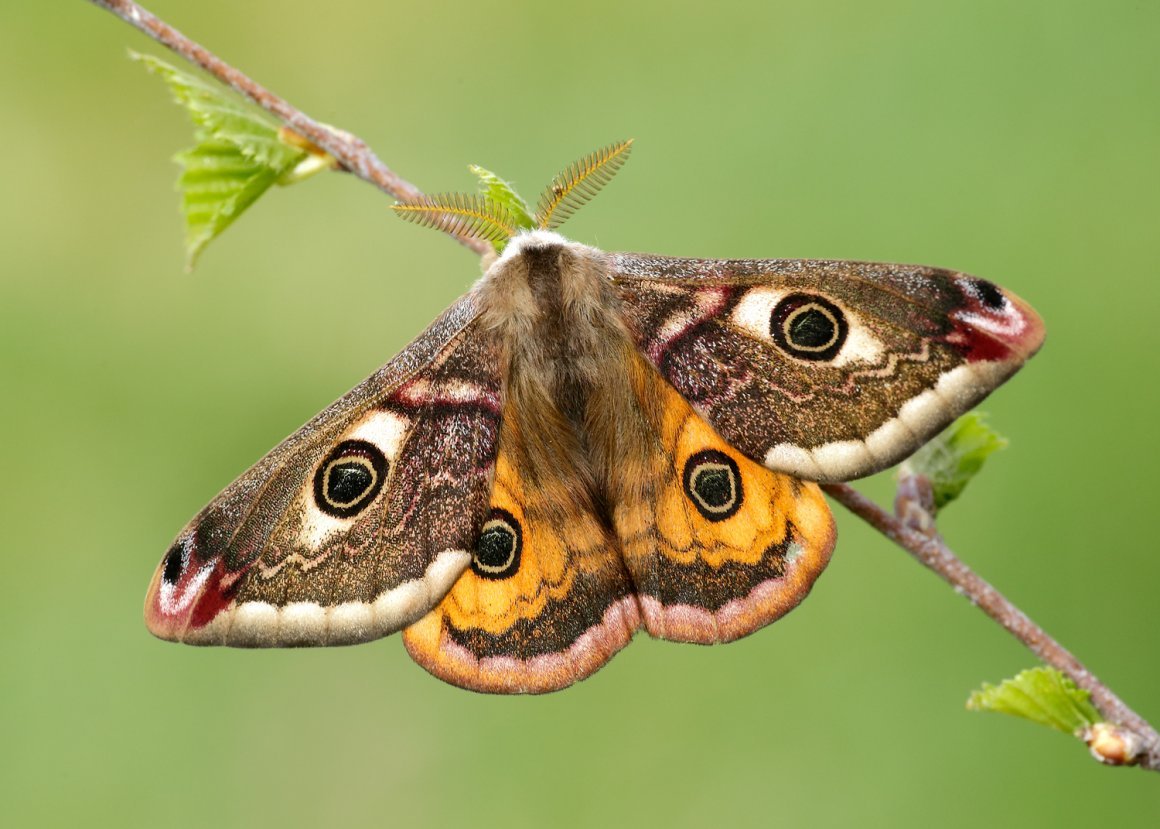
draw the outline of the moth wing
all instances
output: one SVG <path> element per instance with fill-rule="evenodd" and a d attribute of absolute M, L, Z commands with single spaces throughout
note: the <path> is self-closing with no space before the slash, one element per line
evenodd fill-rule
<path fill-rule="evenodd" d="M 631 354 L 627 371 L 637 406 L 620 414 L 620 433 L 627 436 L 610 467 L 613 524 L 638 597 L 645 626 L 653 637 L 705 644 L 730 641 L 750 633 L 784 615 L 803 599 L 830 559 L 836 538 L 832 516 L 817 485 L 766 469 L 726 442 L 639 354 Z"/>
<path fill-rule="evenodd" d="M 926 267 L 824 260 L 692 260 L 632 254 L 612 254 L 609 267 L 630 329 L 640 350 L 726 441 L 768 468 L 813 481 L 828 482 L 865 476 L 899 462 L 1014 373 L 1041 346 L 1044 326 L 1026 302 L 988 282 L 961 273 Z"/>
<path fill-rule="evenodd" d="M 455 304 L 393 360 L 293 434 L 223 491 L 183 529 L 156 571 L 146 599 L 145 616 L 149 629 L 161 638 L 198 644 L 269 646 L 344 644 L 374 639 L 404 627 L 435 605 L 470 561 L 470 551 L 487 507 L 498 437 L 501 402 L 498 346 L 478 322 L 476 300 L 470 294 Z"/>
<path fill-rule="evenodd" d="M 540 693 L 561 689 L 592 674 L 629 642 L 640 623 L 637 602 L 613 532 L 600 517 L 592 489 L 577 466 L 562 462 L 537 465 L 546 448 L 568 446 L 576 437 L 561 416 L 527 418 L 509 408 L 505 410 L 488 520 L 484 523 L 471 564 L 435 609 L 403 632 L 404 643 L 413 659 L 440 679 L 471 690 L 495 693 Z M 539 452 L 528 452 L 529 440 L 541 441 Z"/>

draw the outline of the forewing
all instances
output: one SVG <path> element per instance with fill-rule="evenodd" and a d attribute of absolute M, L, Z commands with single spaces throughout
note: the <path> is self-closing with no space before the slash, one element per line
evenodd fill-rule
<path fill-rule="evenodd" d="M 876 472 L 901 460 L 1013 374 L 1042 344 L 1043 324 L 1026 302 L 986 281 L 951 271 L 925 267 L 823 260 L 694 260 L 616 253 L 610 257 L 612 273 L 632 335 L 645 355 L 726 441 L 769 468 L 814 481 L 847 480 Z"/>
<path fill-rule="evenodd" d="M 436 604 L 470 561 L 470 551 L 487 509 L 499 430 L 501 402 L 498 347 L 478 322 L 475 299 L 469 295 L 456 303 L 402 353 L 283 442 L 212 501 L 181 532 L 155 573 L 146 601 L 145 616 L 150 631 L 162 638 L 198 644 L 281 646 L 355 643 L 388 634 L 415 620 Z"/>

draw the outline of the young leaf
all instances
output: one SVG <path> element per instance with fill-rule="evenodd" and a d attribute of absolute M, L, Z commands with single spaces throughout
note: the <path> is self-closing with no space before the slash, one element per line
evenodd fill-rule
<path fill-rule="evenodd" d="M 274 184 L 290 184 L 333 166 L 333 158 L 304 147 L 300 141 L 289 140 L 276 124 L 259 111 L 243 103 L 223 88 L 186 73 L 152 56 L 131 53 L 132 57 L 166 82 L 175 100 L 184 107 L 195 125 L 196 146 L 178 154 L 174 159 L 184 168 L 178 181 L 185 221 L 186 268 L 192 269 L 201 251 Z"/>
<path fill-rule="evenodd" d="M 224 141 L 207 140 L 173 157 L 183 168 L 177 184 L 182 197 L 182 210 L 185 220 L 186 269 L 192 270 L 198 257 L 211 240 L 217 237 L 243 212 L 280 178 L 281 170 L 256 164 L 235 145 Z"/>
<path fill-rule="evenodd" d="M 480 179 L 480 193 L 487 199 L 506 208 L 517 226 L 522 229 L 531 229 L 535 228 L 535 222 L 525 201 L 518 194 L 510 183 L 500 178 L 490 171 L 477 165 L 470 165 L 468 169 Z"/>
<path fill-rule="evenodd" d="M 1056 669 L 1041 666 L 1023 671 L 995 686 L 985 683 L 982 688 L 972 693 L 966 704 L 969 710 L 1001 712 L 1025 718 L 1071 734 L 1080 734 L 1087 728 L 1101 722 L 1103 718 L 1090 702 L 1090 693 L 1079 688 L 1068 678 Z"/>
<path fill-rule="evenodd" d="M 237 147 L 241 153 L 261 166 L 285 169 L 290 168 L 306 155 L 302 148 L 288 145 L 279 139 L 279 126 L 261 111 L 248 105 L 225 88 L 183 71 L 153 56 L 130 52 L 131 58 L 140 62 L 152 73 L 162 78 L 169 87 L 175 101 L 184 108 L 197 128 L 195 134 L 199 141 L 210 139 L 227 142 Z"/>
<path fill-rule="evenodd" d="M 921 475 L 930 480 L 937 510 L 959 497 L 969 482 L 981 469 L 988 456 L 1007 445 L 1007 440 L 986 426 L 982 413 L 972 411 L 962 416 L 938 436 L 919 449 L 902 467 L 902 475 Z"/>

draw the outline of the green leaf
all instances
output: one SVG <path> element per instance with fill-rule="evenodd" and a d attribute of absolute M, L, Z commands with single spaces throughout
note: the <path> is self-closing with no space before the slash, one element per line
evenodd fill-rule
<path fill-rule="evenodd" d="M 477 165 L 470 165 L 468 169 L 480 179 L 480 193 L 505 208 L 520 228 L 528 230 L 535 228 L 535 222 L 525 201 L 521 198 L 512 185 L 488 170 Z"/>
<path fill-rule="evenodd" d="M 188 270 L 192 269 L 202 251 L 279 179 L 280 172 L 273 168 L 257 165 L 232 143 L 209 140 L 175 156 L 175 160 L 184 167 L 177 184 L 182 196 L 182 210 L 185 220 L 185 246 Z"/>
<path fill-rule="evenodd" d="M 152 73 L 162 78 L 167 84 L 176 102 L 185 108 L 191 119 L 199 129 L 195 133 L 199 141 L 211 138 L 233 144 L 247 157 L 264 166 L 279 168 L 291 168 L 307 155 L 301 148 L 288 145 L 279 139 L 279 125 L 264 113 L 246 103 L 224 87 L 183 71 L 153 56 L 131 52 L 131 58 L 140 62 Z"/>
<path fill-rule="evenodd" d="M 1090 693 L 1079 688 L 1068 678 L 1055 668 L 1041 667 L 1026 670 L 996 686 L 985 683 L 982 688 L 972 693 L 965 706 L 970 710 L 1001 712 L 1025 718 L 1071 734 L 1078 734 L 1085 728 L 1100 722 L 1104 719 L 1090 702 Z"/>
<path fill-rule="evenodd" d="M 132 57 L 144 64 L 149 71 L 165 80 L 175 100 L 184 107 L 195 125 L 196 146 L 178 154 L 175 159 L 183 168 L 178 183 L 185 220 L 185 245 L 188 269 L 192 269 L 201 251 L 273 185 L 292 183 L 328 167 L 311 152 L 282 140 L 278 125 L 258 110 L 247 105 L 222 87 L 181 71 L 153 56 L 131 53 Z"/>
<path fill-rule="evenodd" d="M 1007 440 L 996 433 L 984 421 L 984 416 L 978 412 L 969 412 L 959 418 L 938 436 L 919 449 L 902 467 L 901 475 L 921 475 L 930 480 L 937 510 L 959 497 L 969 482 L 981 469 L 989 455 L 1007 446 Z"/>

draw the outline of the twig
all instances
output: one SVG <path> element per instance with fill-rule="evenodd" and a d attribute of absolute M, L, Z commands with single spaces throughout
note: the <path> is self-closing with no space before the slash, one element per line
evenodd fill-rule
<path fill-rule="evenodd" d="M 896 517 L 847 484 L 829 484 L 822 487 L 831 496 L 935 572 L 961 594 L 1007 630 L 1047 664 L 1061 671 L 1081 688 L 1090 692 L 1092 702 L 1104 717 L 1135 735 L 1144 750 L 1138 764 L 1143 768 L 1160 772 L 1160 734 L 1146 721 L 1130 708 L 1092 673 L 1072 654 L 954 554 L 940 537 L 913 529 L 907 520 Z M 908 504 L 904 514 L 912 516 L 913 504 Z"/>
<path fill-rule="evenodd" d="M 387 167 L 360 138 L 322 125 L 219 58 L 136 3 L 125 0 L 89 0 L 96 5 L 106 9 L 213 76 L 276 117 L 301 136 L 330 153 L 344 169 L 369 182 L 399 201 L 422 197 L 422 191 Z M 481 256 L 491 252 L 491 246 L 485 241 L 463 237 L 448 230 L 450 236 Z"/>
<path fill-rule="evenodd" d="M 1160 735 L 1070 653 L 957 557 L 937 534 L 922 481 L 904 478 L 899 487 L 898 511 L 901 518 L 893 516 L 847 484 L 831 484 L 823 487 L 830 495 L 929 568 L 1016 637 L 1047 664 L 1058 669 L 1091 694 L 1093 704 L 1114 726 L 1128 732 L 1126 737 L 1140 747 L 1139 766 L 1160 772 Z M 198 66 L 281 120 L 297 133 L 330 153 L 346 169 L 399 200 L 420 198 L 424 193 L 389 169 L 360 138 L 321 125 L 135 3 L 124 0 L 91 0 Z M 492 255 L 490 244 L 449 234 L 480 255 Z"/>

